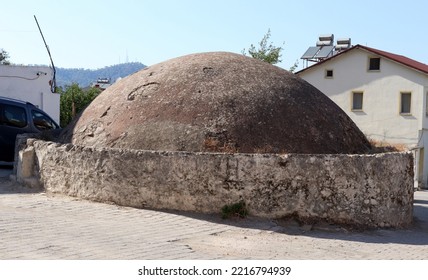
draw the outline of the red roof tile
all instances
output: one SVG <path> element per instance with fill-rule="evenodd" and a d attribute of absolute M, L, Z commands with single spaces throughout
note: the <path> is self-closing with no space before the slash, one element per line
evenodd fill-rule
<path fill-rule="evenodd" d="M 428 65 L 414 60 L 404 56 L 391 53 L 359 45 L 355 46 L 361 48 L 362 48 L 384 57 L 385 57 L 397 62 L 425 73 L 426 74 L 428 74 Z"/>

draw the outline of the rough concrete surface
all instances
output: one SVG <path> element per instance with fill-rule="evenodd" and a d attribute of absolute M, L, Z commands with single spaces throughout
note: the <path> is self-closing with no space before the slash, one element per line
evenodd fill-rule
<path fill-rule="evenodd" d="M 219 214 L 210 215 L 179 212 L 165 212 L 131 208 L 92 202 L 64 196 L 54 195 L 23 187 L 10 181 L 6 177 L 10 172 L 0 170 L 0 259 L 81 259 L 85 260 L 122 259 L 285 259 L 307 260 L 317 259 L 340 260 L 344 259 L 365 260 L 379 259 L 383 260 L 393 259 L 428 260 L 428 191 L 419 191 L 415 193 L 415 220 L 411 228 L 398 230 L 386 230 L 349 231 L 344 228 L 327 224 L 316 224 L 312 226 L 300 226 L 295 222 L 252 218 L 242 219 L 222 220 Z"/>
<path fill-rule="evenodd" d="M 42 183 L 47 192 L 64 194 L 101 202 L 112 202 L 120 205 L 142 208 L 192 211 L 204 213 L 217 213 L 222 207 L 244 201 L 251 216 L 274 218 L 293 216 L 303 220 L 325 220 L 337 223 L 368 227 L 405 227 L 411 224 L 413 192 L 413 162 L 411 153 L 395 153 L 364 155 L 232 154 L 148 151 L 82 147 L 69 144 L 65 145 L 30 139 L 26 151 L 34 149 Z"/>
<path fill-rule="evenodd" d="M 324 94 L 299 77 L 283 69 L 258 60 L 238 54 L 223 52 L 212 52 L 188 55 L 163 62 L 146 68 L 117 82 L 98 96 L 71 125 L 65 128 L 62 137 L 65 142 L 85 146 L 153 150 L 234 152 L 249 153 L 366 153 L 370 146 L 365 136 L 345 113 Z"/>

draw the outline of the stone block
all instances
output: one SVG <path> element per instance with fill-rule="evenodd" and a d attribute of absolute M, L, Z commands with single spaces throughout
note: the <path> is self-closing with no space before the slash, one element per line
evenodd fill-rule
<path fill-rule="evenodd" d="M 189 211 L 208 213 L 220 213 L 221 207 L 243 201 L 250 215 L 273 219 L 285 217 L 295 217 L 305 221 L 323 220 L 333 223 L 367 227 L 407 227 L 413 222 L 413 157 L 411 153 L 395 153 L 356 155 L 339 154 L 335 155 L 275 154 L 237 154 L 132 150 L 83 147 L 69 144 L 65 145 L 37 140 L 29 143 L 22 153 L 22 158 L 20 176 L 25 178 L 31 175 L 31 158 L 35 151 L 35 164 L 39 169 L 41 182 L 48 193 L 58 193 L 101 202 L 115 203 L 119 205 L 144 208 Z"/>

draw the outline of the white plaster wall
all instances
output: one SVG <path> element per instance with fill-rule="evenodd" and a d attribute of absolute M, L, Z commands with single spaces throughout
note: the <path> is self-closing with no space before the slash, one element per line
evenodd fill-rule
<path fill-rule="evenodd" d="M 48 114 L 59 124 L 60 110 L 60 95 L 55 93 L 51 93 L 49 81 L 52 80 L 53 72 L 51 68 L 46 66 L 24 66 L 4 65 L 0 65 L 0 96 L 7 97 L 29 102 L 37 106 Z M 37 73 L 41 73 L 38 76 Z"/>
<path fill-rule="evenodd" d="M 381 70 L 377 72 L 367 72 L 368 56 L 376 56 L 359 48 L 342 55 L 339 59 L 333 59 L 298 75 L 316 87 L 328 96 L 345 111 L 368 137 L 373 139 L 393 143 L 401 143 L 409 145 L 416 145 L 418 141 L 419 130 L 428 125 L 428 121 L 425 112 L 426 92 L 424 88 L 428 83 L 428 77 L 416 71 L 381 57 Z M 411 116 L 400 115 L 400 92 L 412 92 Z M 363 91 L 363 108 L 361 112 L 351 110 L 353 91 Z M 334 70 L 334 76 L 331 80 L 324 78 L 326 69 Z"/>

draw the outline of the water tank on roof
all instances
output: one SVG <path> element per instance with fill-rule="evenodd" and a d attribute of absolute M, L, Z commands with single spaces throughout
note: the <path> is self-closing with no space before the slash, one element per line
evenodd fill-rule
<path fill-rule="evenodd" d="M 329 34 L 325 35 L 321 35 L 319 36 L 319 40 L 317 42 L 317 46 L 332 46 L 334 41 L 334 35 L 332 34 Z"/>
<path fill-rule="evenodd" d="M 341 51 L 347 49 L 351 47 L 351 38 L 342 38 L 337 40 L 336 49 L 336 51 Z"/>

